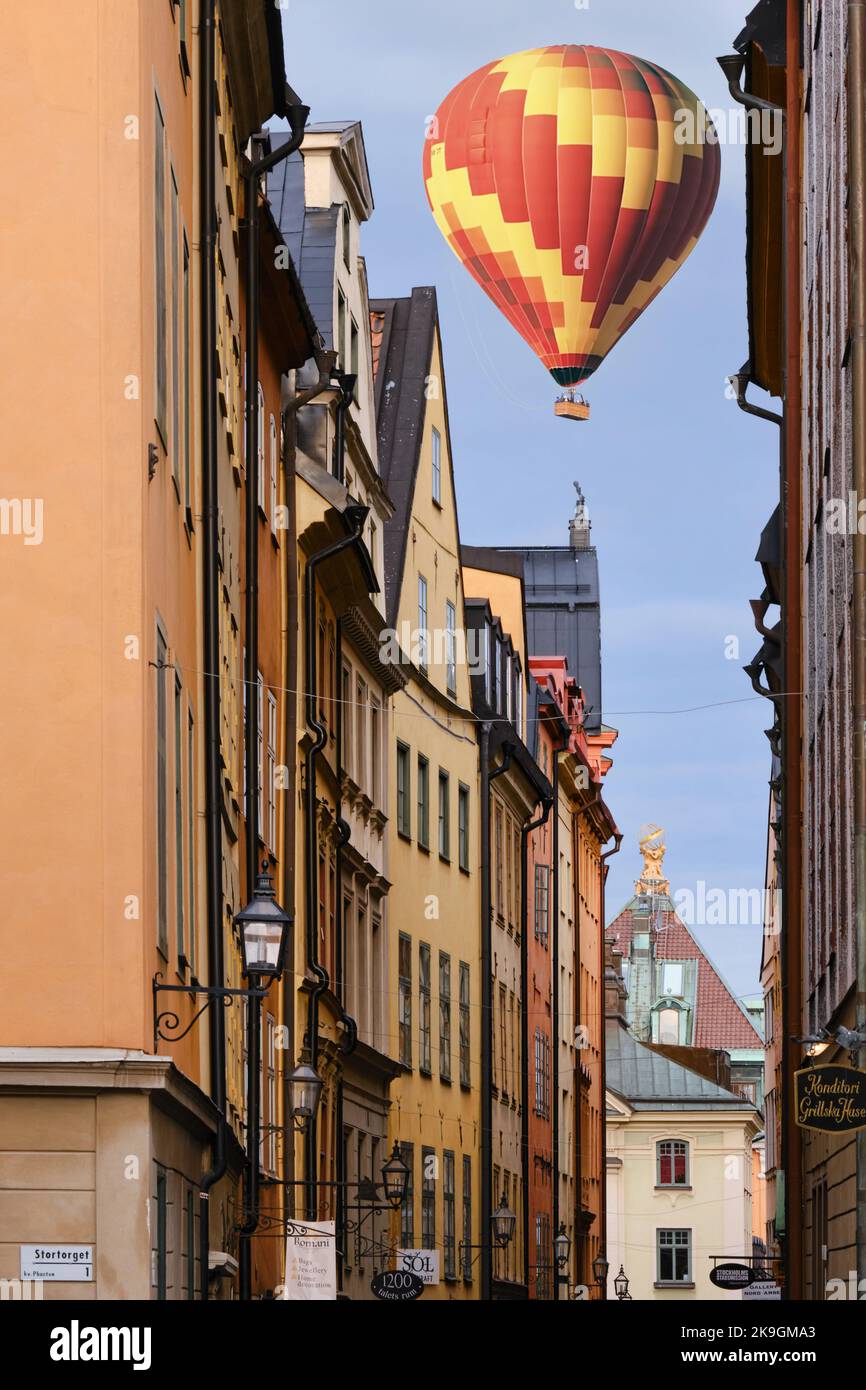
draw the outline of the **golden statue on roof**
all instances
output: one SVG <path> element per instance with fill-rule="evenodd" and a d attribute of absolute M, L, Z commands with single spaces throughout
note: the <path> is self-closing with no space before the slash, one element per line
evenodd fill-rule
<path fill-rule="evenodd" d="M 643 828 L 643 833 L 639 841 L 639 847 L 643 860 L 643 869 L 641 875 L 635 884 L 635 889 L 638 894 L 670 894 L 670 882 L 663 874 L 663 864 L 666 848 L 663 829 L 654 825 L 648 825 Z"/>

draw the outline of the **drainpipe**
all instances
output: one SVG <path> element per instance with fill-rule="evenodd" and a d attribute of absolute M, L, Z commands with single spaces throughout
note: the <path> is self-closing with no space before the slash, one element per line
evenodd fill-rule
<path fill-rule="evenodd" d="M 747 108 L 775 112 L 783 122 L 783 237 L 782 274 L 784 314 L 784 408 L 782 420 L 768 411 L 766 418 L 781 424 L 781 514 L 783 545 L 783 570 L 781 604 L 783 678 L 781 771 L 781 874 L 783 897 L 783 920 L 779 954 L 782 985 L 782 1084 L 783 1088 L 782 1167 L 784 1174 L 785 1237 L 784 1243 L 785 1299 L 798 1301 L 803 1291 L 801 1220 L 803 1201 L 801 1136 L 793 1115 L 793 1075 L 799 1060 L 793 1038 L 802 1032 L 802 1007 L 801 680 L 801 449 L 800 426 L 801 377 L 800 350 L 800 79 L 800 0 L 786 0 L 787 49 L 786 56 L 786 105 L 784 109 L 742 90 L 743 57 L 739 54 L 720 60 L 733 99 Z M 852 18 L 852 34 L 858 23 Z M 758 414 L 753 406 L 746 413 Z"/>
<path fill-rule="evenodd" d="M 616 830 L 614 847 L 600 856 L 600 916 L 600 1042 L 602 1083 L 601 1088 L 601 1180 L 600 1189 L 601 1251 L 607 1258 L 607 1177 L 606 1154 L 607 1125 L 605 1096 L 606 1080 L 606 1023 L 605 998 L 605 949 L 604 945 L 606 925 L 606 883 L 608 872 L 607 860 L 620 852 L 623 836 Z M 607 1301 L 607 1281 L 602 1289 L 602 1301 Z"/>
<path fill-rule="evenodd" d="M 530 1229 L 529 1112 L 529 1035 L 528 1012 L 529 994 L 528 961 L 529 892 L 528 885 L 528 843 L 530 834 L 547 824 L 554 801 L 552 797 L 544 797 L 541 803 L 541 814 L 536 820 L 522 825 L 521 832 L 521 974 L 523 996 L 522 1023 L 522 1072 L 521 1081 L 523 1097 L 521 1124 L 521 1147 L 524 1200 L 523 1207 L 524 1277 L 528 1299 L 530 1287 L 530 1264 L 529 1259 Z"/>
<path fill-rule="evenodd" d="M 258 515 L 259 473 L 258 437 L 261 426 L 258 390 L 259 309 L 259 181 L 268 171 L 299 148 L 310 108 L 299 103 L 290 106 L 287 113 L 292 131 L 290 139 L 259 161 L 250 161 L 245 177 L 247 253 L 246 282 L 246 473 L 245 508 L 246 532 L 245 663 L 246 713 L 245 728 L 245 760 L 246 766 L 245 833 L 247 897 L 251 897 L 256 878 L 259 831 L 258 799 L 261 770 L 258 764 Z M 261 999 L 247 999 L 247 1120 L 246 1135 L 247 1165 L 244 1189 L 244 1219 L 239 1228 L 239 1281 L 241 1301 L 252 1298 L 252 1268 L 250 1240 L 259 1222 L 259 1171 Z"/>
<path fill-rule="evenodd" d="M 219 649 L 219 584 L 218 571 L 219 515 L 216 433 L 217 406 L 214 364 L 216 350 L 215 263 L 217 229 L 215 203 L 215 46 L 214 42 L 215 0 L 203 0 L 199 23 L 200 105 L 199 138 L 200 198 L 200 333 L 202 489 L 203 686 L 205 765 L 205 811 L 208 981 L 211 986 L 224 984 L 221 799 Z M 226 1172 L 226 1086 L 224 1009 L 216 1004 L 208 1011 L 209 1029 L 210 1091 L 217 1113 L 217 1126 L 210 1168 L 202 1175 L 199 1185 L 200 1293 L 202 1302 L 209 1298 L 209 1194 Z"/>
<path fill-rule="evenodd" d="M 480 825 L 481 845 L 481 939 L 482 1019 L 481 1144 L 481 1301 L 490 1301 L 492 1289 L 492 1235 L 491 1231 L 492 1205 L 492 1055 L 493 1044 L 492 915 L 490 863 L 490 784 L 510 768 L 513 746 L 507 742 L 503 748 L 503 762 L 492 773 L 489 769 L 490 737 L 493 727 L 491 721 L 482 721 L 479 731 L 481 786 Z"/>
<path fill-rule="evenodd" d="M 319 961 L 317 921 L 318 844 L 316 759 L 327 741 L 327 729 L 318 717 L 317 702 L 316 635 L 316 571 L 327 560 L 356 544 L 361 538 L 369 509 L 355 504 L 344 513 L 352 528 L 346 536 L 310 556 L 305 563 L 305 672 L 306 676 L 305 715 L 307 727 L 314 734 L 305 756 L 306 844 L 306 964 L 315 981 L 309 996 L 307 1040 L 311 1067 L 317 1070 L 319 999 L 330 984 L 328 973 Z M 306 1130 L 306 1217 L 315 1220 L 317 1124 L 314 1116 Z"/>
<path fill-rule="evenodd" d="M 853 488 L 858 499 L 866 495 L 866 139 L 863 132 L 866 119 L 866 7 L 863 0 L 848 0 L 848 154 L 850 277 L 850 368 L 852 376 L 852 426 Z M 853 762 L 856 988 L 855 1028 L 862 1029 L 866 1014 L 866 567 L 866 538 L 858 527 L 852 538 L 853 559 L 852 672 L 854 717 Z M 866 1278 L 866 1131 L 859 1130 L 856 1137 L 857 1207 L 856 1228 L 858 1281 Z M 866 1049 L 859 1050 L 858 1065 L 866 1066 Z"/>

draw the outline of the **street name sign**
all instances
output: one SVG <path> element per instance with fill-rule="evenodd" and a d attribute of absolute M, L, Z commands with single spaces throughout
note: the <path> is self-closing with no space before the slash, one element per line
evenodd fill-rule
<path fill-rule="evenodd" d="M 36 1245 L 21 1245 L 20 1250 L 20 1280 L 54 1280 L 66 1282 L 93 1282 L 93 1246 L 67 1244 L 59 1245 L 40 1244 Z"/>

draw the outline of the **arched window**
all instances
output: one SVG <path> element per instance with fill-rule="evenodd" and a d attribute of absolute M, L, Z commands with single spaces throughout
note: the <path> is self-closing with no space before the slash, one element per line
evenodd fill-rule
<path fill-rule="evenodd" d="M 666 1140 L 658 1142 L 656 1146 L 657 1168 L 656 1185 L 660 1187 L 684 1187 L 689 1185 L 689 1147 L 687 1142 L 679 1140 Z"/>
<path fill-rule="evenodd" d="M 680 1041 L 680 1011 L 673 1008 L 665 1008 L 658 1011 L 658 1042 L 677 1045 Z"/>

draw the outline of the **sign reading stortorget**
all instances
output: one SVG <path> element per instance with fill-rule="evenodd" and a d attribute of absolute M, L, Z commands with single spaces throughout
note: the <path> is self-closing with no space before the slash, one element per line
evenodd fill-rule
<path fill-rule="evenodd" d="M 303 1234 L 290 1234 L 287 1239 L 286 1258 L 286 1280 L 282 1297 L 292 1301 L 320 1301 L 337 1300 L 335 1225 L 333 1221 L 304 1221 Z"/>
<path fill-rule="evenodd" d="M 430 1249 L 398 1249 L 396 1253 L 396 1266 L 397 1270 L 415 1274 L 421 1279 L 422 1284 L 431 1285 L 439 1285 L 439 1251 Z"/>
<path fill-rule="evenodd" d="M 376 1298 L 385 1301 L 413 1301 L 422 1295 L 424 1287 L 423 1281 L 418 1275 L 402 1270 L 391 1270 L 377 1273 L 371 1280 L 371 1289 Z"/>
<path fill-rule="evenodd" d="M 65 1282 L 93 1282 L 93 1247 L 73 1244 L 44 1245 L 20 1245 L 20 1280 L 57 1280 Z"/>
<path fill-rule="evenodd" d="M 866 1073 L 850 1067 L 827 1064 L 809 1067 L 795 1073 L 795 1090 L 796 1122 L 801 1127 L 828 1133 L 845 1133 L 866 1128 Z"/>
<path fill-rule="evenodd" d="M 729 1262 L 718 1265 L 711 1270 L 709 1276 L 711 1283 L 720 1288 L 737 1290 L 747 1288 L 755 1279 L 755 1272 L 749 1267 L 742 1264 Z"/>

